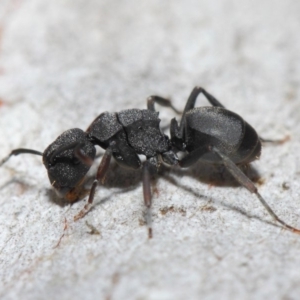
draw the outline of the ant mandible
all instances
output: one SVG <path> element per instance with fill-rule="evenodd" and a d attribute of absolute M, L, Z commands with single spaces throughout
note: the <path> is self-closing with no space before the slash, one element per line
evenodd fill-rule
<path fill-rule="evenodd" d="M 155 111 L 155 103 L 170 108 L 177 112 L 170 100 L 157 96 L 150 96 L 147 101 L 147 109 L 130 109 L 115 113 L 104 112 L 95 119 L 85 132 L 77 128 L 68 130 L 62 133 L 43 153 L 35 150 L 21 148 L 13 150 L 9 155 L 0 162 L 1 167 L 12 155 L 27 154 L 41 155 L 51 184 L 59 196 L 72 203 L 82 197 L 84 178 L 94 161 L 96 152 L 95 146 L 101 146 L 105 151 L 90 190 L 87 203 L 81 211 L 74 217 L 75 221 L 81 218 L 91 209 L 97 185 L 102 181 L 108 169 L 112 157 L 123 167 L 131 169 L 142 169 L 143 195 L 146 208 L 146 223 L 148 227 L 148 237 L 152 238 L 151 216 L 150 212 L 151 204 L 150 170 L 153 166 L 157 169 L 162 162 L 170 166 L 178 166 L 182 168 L 190 167 L 198 161 L 225 166 L 237 181 L 250 192 L 255 194 L 258 199 L 274 220 L 281 224 L 286 229 L 299 234 L 300 230 L 289 225 L 279 218 L 259 193 L 253 182 L 240 170 L 239 165 L 247 164 L 260 157 L 262 140 L 253 128 L 238 115 L 226 109 L 217 99 L 200 87 L 195 87 L 191 93 L 188 99 L 179 123 L 173 118 L 170 125 L 170 138 L 162 133 L 160 126 L 159 113 Z M 208 107 L 195 107 L 196 99 L 201 92 L 212 106 Z M 142 163 L 138 155 L 144 155 L 147 159 Z M 178 159 L 177 152 L 184 152 L 183 158 Z"/>

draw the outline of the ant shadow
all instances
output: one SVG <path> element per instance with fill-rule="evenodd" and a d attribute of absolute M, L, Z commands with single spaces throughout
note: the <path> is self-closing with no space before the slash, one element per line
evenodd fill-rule
<path fill-rule="evenodd" d="M 133 190 L 137 188 L 141 182 L 142 178 L 142 170 L 132 170 L 120 167 L 115 161 L 110 162 L 110 167 L 105 176 L 104 182 L 98 185 L 97 190 L 100 190 L 103 186 L 106 189 L 116 188 L 120 191 L 113 191 L 109 197 L 102 198 L 100 201 L 97 201 L 97 195 L 94 200 L 92 209 L 96 206 L 104 203 L 109 200 L 113 195 L 122 193 Z M 95 171 L 88 174 L 85 180 L 83 189 L 84 191 L 81 197 L 75 202 L 71 203 L 60 197 L 56 194 L 55 190 L 51 188 L 47 189 L 46 195 L 49 201 L 53 203 L 62 207 L 68 206 L 80 201 L 88 198 L 89 192 L 93 182 L 95 179 L 95 175 L 96 169 Z M 97 162 L 94 164 L 97 165 Z"/>
<path fill-rule="evenodd" d="M 180 178 L 184 176 L 192 178 L 197 181 L 219 188 L 235 187 L 237 188 L 242 187 L 222 165 L 214 165 L 198 162 L 192 167 L 185 169 L 161 165 L 157 173 L 153 169 L 151 173 L 152 181 L 152 185 L 156 185 L 157 181 L 162 177 L 172 184 L 176 186 L 190 194 L 194 195 L 196 199 L 210 201 L 218 206 L 222 206 L 249 218 L 253 218 L 265 223 L 278 227 L 280 226 L 271 222 L 261 219 L 261 217 L 249 213 L 235 206 L 202 194 L 191 186 L 184 185 L 180 183 Z M 142 170 L 132 170 L 121 167 L 113 160 L 107 173 L 103 184 L 99 184 L 98 191 L 103 186 L 107 189 L 119 189 L 114 191 L 100 200 L 95 201 L 92 209 L 112 199 L 114 195 L 128 192 L 140 187 L 142 180 Z M 72 204 L 59 197 L 54 190 L 50 188 L 46 190 L 46 198 L 53 203 L 62 207 L 68 206 Z M 259 183 L 260 176 L 256 169 L 250 165 L 241 167 L 244 172 L 254 183 Z M 10 185 L 18 184 L 26 190 L 30 188 L 34 188 L 34 186 L 18 179 L 14 178 L 1 185 L 0 191 Z M 90 187 L 94 179 L 94 175 L 92 174 L 86 178 L 85 185 Z M 89 193 L 89 188 L 83 196 L 79 201 L 87 197 Z M 143 201 L 143 197 L 141 193 L 141 201 Z"/>
<path fill-rule="evenodd" d="M 255 219 L 259 221 L 276 227 L 281 228 L 281 226 L 271 221 L 266 220 L 255 214 L 250 214 L 246 211 L 236 206 L 231 204 L 206 195 L 200 194 L 198 190 L 195 189 L 191 186 L 184 185 L 180 183 L 180 177 L 185 176 L 189 176 L 192 178 L 215 187 L 222 188 L 233 187 L 240 188 L 242 187 L 227 170 L 224 166 L 220 165 L 211 165 L 199 162 L 194 166 L 189 169 L 180 169 L 164 170 L 163 177 L 170 183 L 174 185 L 192 195 L 196 198 L 202 201 L 204 199 L 211 204 L 224 207 L 231 210 L 236 212 L 250 219 Z M 245 166 L 241 166 L 242 171 L 247 175 L 250 180 L 257 184 L 261 184 L 260 176 L 257 170 L 250 165 Z M 255 201 L 255 197 L 249 193 L 249 197 L 253 197 L 253 201 Z M 175 174 L 177 176 L 175 178 L 169 173 Z M 264 210 L 263 206 L 261 210 Z"/>
<path fill-rule="evenodd" d="M 179 179 L 182 177 L 189 177 L 201 183 L 209 184 L 214 187 L 223 188 L 232 187 L 241 188 L 240 184 L 234 179 L 224 166 L 220 165 L 212 165 L 201 162 L 199 162 L 190 168 L 184 169 L 162 165 L 158 171 L 152 170 L 151 174 L 152 180 L 152 186 L 155 186 L 159 178 L 163 178 L 170 183 L 191 194 L 201 201 L 204 199 L 213 203 L 218 206 L 222 206 L 238 213 L 250 219 L 253 218 L 265 223 L 278 227 L 280 226 L 270 221 L 264 220 L 259 216 L 251 214 L 240 208 L 220 200 L 212 198 L 200 193 L 198 189 L 194 189 L 194 187 L 181 184 Z M 114 195 L 128 192 L 140 187 L 142 180 L 142 170 L 132 170 L 121 167 L 113 160 L 106 175 L 104 183 L 99 185 L 98 190 L 103 186 L 107 189 L 119 189 L 114 191 L 109 195 L 97 201 L 95 201 L 92 209 L 112 199 Z M 259 184 L 260 176 L 257 170 L 250 165 L 245 166 L 241 166 L 242 171 L 254 182 Z M 55 194 L 54 190 L 49 190 L 50 200 L 59 205 L 65 206 L 70 204 L 59 198 Z M 86 181 L 86 185 L 91 185 L 94 179 L 94 175 L 90 175 Z M 143 201 L 143 197 L 141 193 L 141 201 Z M 248 197 L 251 197 L 250 192 Z"/>
<path fill-rule="evenodd" d="M 0 191 L 11 186 L 14 187 L 15 191 L 17 191 L 17 194 L 21 195 L 25 193 L 26 191 L 30 189 L 34 189 L 35 187 L 36 186 L 25 181 L 21 180 L 17 178 L 13 178 L 3 183 L 0 187 Z"/>

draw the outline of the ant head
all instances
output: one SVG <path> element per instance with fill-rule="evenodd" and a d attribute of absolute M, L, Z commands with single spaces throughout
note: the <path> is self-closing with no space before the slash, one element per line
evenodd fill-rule
<path fill-rule="evenodd" d="M 80 186 L 86 174 L 90 168 L 95 158 L 96 150 L 94 146 L 90 141 L 86 133 L 80 129 L 75 128 L 68 130 L 63 133 L 51 144 L 47 147 L 43 154 L 43 162 L 48 172 L 48 176 L 51 184 L 59 196 L 63 197 L 71 202 L 77 201 L 80 196 Z"/>

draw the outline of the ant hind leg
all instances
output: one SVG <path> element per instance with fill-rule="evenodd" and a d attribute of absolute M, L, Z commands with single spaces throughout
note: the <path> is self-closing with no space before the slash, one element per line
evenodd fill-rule
<path fill-rule="evenodd" d="M 222 159 L 223 163 L 228 170 L 237 181 L 250 192 L 255 194 L 258 199 L 274 220 L 279 223 L 285 228 L 295 233 L 300 234 L 300 229 L 298 229 L 289 225 L 279 218 L 276 214 L 271 208 L 260 194 L 257 189 L 253 182 L 240 170 L 234 162 L 216 148 L 212 147 L 211 151 L 215 153 Z"/>

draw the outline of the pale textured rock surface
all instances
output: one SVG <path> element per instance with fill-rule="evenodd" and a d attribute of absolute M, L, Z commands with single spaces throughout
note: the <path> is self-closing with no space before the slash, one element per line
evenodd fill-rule
<path fill-rule="evenodd" d="M 27 147 L 43 151 L 63 130 L 75 127 L 86 128 L 100 112 L 145 107 L 147 97 L 152 94 L 173 97 L 175 106 L 181 109 L 194 85 L 203 85 L 228 108 L 240 114 L 266 138 L 275 138 L 290 135 L 290 141 L 280 146 L 266 146 L 259 162 L 254 162 L 253 167 L 261 177 L 260 191 L 278 214 L 290 224 L 300 227 L 299 140 L 300 120 L 299 83 L 300 75 L 300 3 L 296 1 L 229 1 L 150 1 L 143 3 L 132 1 L 86 1 L 80 0 L 54 1 L 1 1 L 0 6 L 0 159 L 15 147 Z M 95 208 L 83 219 L 74 224 L 71 219 L 85 203 L 80 201 L 71 207 L 54 203 L 47 176 L 39 157 L 25 156 L 12 159 L 0 171 L 0 296 L 6 299 L 148 299 L 300 299 L 300 237 L 271 224 L 270 218 L 256 199 L 225 174 L 225 182 L 215 169 L 199 165 L 190 170 L 169 172 L 159 179 L 153 201 L 154 239 L 148 241 L 145 227 L 140 224 L 144 218 L 140 173 L 126 172 L 113 164 L 105 186 L 98 189 Z M 165 126 L 174 115 L 172 111 L 161 109 L 162 122 Z M 101 231 L 101 235 L 90 235 L 86 221 Z M 198 105 L 207 104 L 202 98 Z M 55 247 L 63 233 L 60 245 Z"/>

